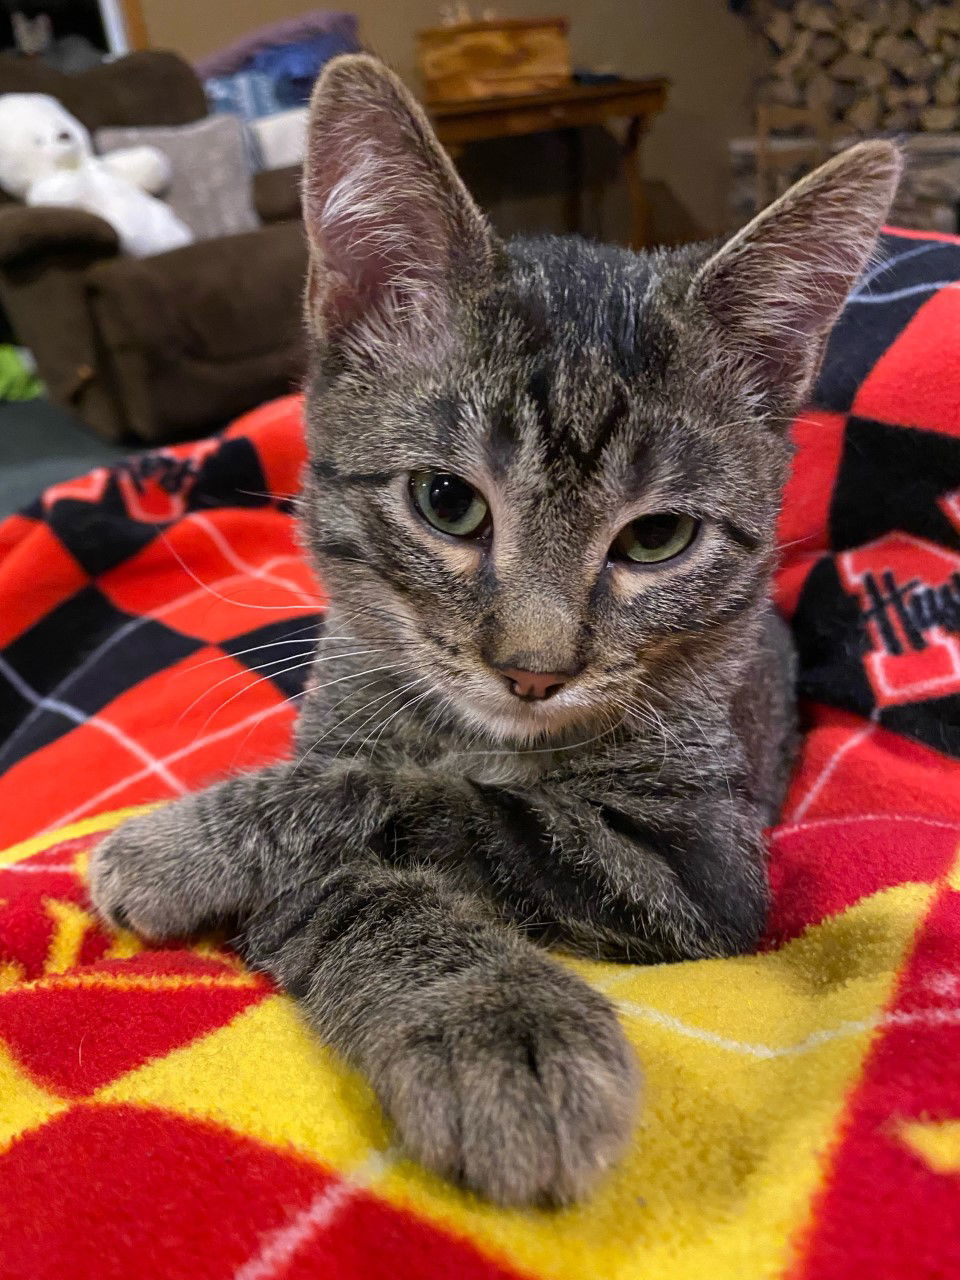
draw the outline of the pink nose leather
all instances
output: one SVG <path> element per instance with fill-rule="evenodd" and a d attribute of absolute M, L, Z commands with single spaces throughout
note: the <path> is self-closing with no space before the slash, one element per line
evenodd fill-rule
<path fill-rule="evenodd" d="M 512 668 L 501 668 L 502 674 L 510 681 L 512 692 L 518 697 L 529 700 L 542 700 L 551 697 L 563 687 L 569 677 L 562 673 L 535 672 Z"/>

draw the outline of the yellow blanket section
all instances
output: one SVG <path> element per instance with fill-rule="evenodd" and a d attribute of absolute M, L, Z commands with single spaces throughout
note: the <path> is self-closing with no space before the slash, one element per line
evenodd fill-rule
<path fill-rule="evenodd" d="M 364 1183 L 373 1193 L 473 1241 L 484 1251 L 546 1280 L 756 1280 L 780 1274 L 789 1264 L 838 1134 L 845 1098 L 858 1077 L 873 1030 L 881 1024 L 899 969 L 937 886 L 909 884 L 882 891 L 819 925 L 774 954 L 646 968 L 565 961 L 616 1004 L 645 1073 L 646 1096 L 629 1156 L 588 1204 L 560 1212 L 504 1212 L 464 1195 L 419 1169 L 391 1146 L 391 1134 L 368 1087 L 307 1031 L 288 997 L 271 996 L 204 1037 L 126 1074 L 89 1099 L 168 1109 L 298 1153 Z M 0 855 L 0 862 L 17 861 L 54 844 L 115 825 L 127 813 L 95 819 Z M 33 1087 L 20 1097 L 14 1131 L 42 1122 L 62 1104 Z M 0 1091 L 15 1086 L 13 1066 L 0 1060 Z"/>

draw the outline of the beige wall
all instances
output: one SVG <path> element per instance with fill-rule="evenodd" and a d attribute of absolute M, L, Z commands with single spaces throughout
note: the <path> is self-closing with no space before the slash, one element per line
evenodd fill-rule
<path fill-rule="evenodd" d="M 722 226 L 726 171 L 725 140 L 748 127 L 746 103 L 754 68 L 755 46 L 743 21 L 730 13 L 726 0 L 519 0 L 504 0 L 493 7 L 506 16 L 537 16 L 552 12 L 566 12 L 570 19 L 574 63 L 608 68 L 627 74 L 665 74 L 674 82 L 667 110 L 654 126 L 646 142 L 645 167 L 648 176 L 665 184 L 670 193 L 705 231 L 714 232 Z M 193 58 L 208 53 L 253 27 L 316 7 L 291 0 L 140 0 L 153 46 L 172 47 Z M 364 38 L 370 46 L 415 84 L 413 31 L 436 22 L 439 0 L 348 0 L 342 6 L 358 13 Z M 487 5 L 476 2 L 475 11 Z"/>

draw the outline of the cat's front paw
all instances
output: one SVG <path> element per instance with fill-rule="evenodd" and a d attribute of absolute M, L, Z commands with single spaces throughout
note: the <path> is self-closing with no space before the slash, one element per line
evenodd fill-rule
<path fill-rule="evenodd" d="M 426 1167 L 501 1205 L 566 1205 L 583 1198 L 622 1152 L 631 1133 L 639 1096 L 639 1071 L 609 1003 L 574 976 L 544 959 L 543 963 L 507 972 L 461 974 L 424 990 L 421 1009 L 408 1009 L 405 1030 L 389 1052 L 379 1082 L 381 1095 L 407 1151 Z"/>
<path fill-rule="evenodd" d="M 112 927 L 129 929 L 150 940 L 159 940 L 198 932 L 205 922 L 205 894 L 197 892 L 196 878 L 190 875 L 188 860 L 173 837 L 164 811 L 158 811 L 125 823 L 102 840 L 92 853 L 89 871 L 90 894 L 96 910 Z"/>

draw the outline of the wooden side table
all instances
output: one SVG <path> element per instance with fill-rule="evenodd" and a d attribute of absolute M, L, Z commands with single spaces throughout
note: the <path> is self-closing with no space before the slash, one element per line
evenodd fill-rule
<path fill-rule="evenodd" d="M 427 109 L 440 140 L 455 157 L 468 143 L 555 130 L 564 130 L 569 142 L 571 166 L 571 191 L 567 211 L 568 230 L 577 231 L 580 224 L 580 200 L 582 184 L 579 129 L 589 125 L 604 125 L 614 118 L 627 119 L 628 125 L 621 152 L 631 206 L 631 248 L 643 248 L 649 246 L 649 220 L 640 167 L 640 142 L 650 119 L 665 107 L 669 83 L 664 77 L 589 84 L 572 83 L 566 87 L 520 96 L 428 103 Z"/>

